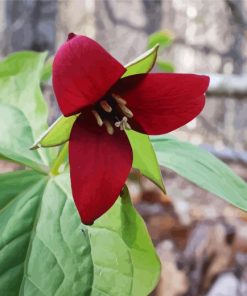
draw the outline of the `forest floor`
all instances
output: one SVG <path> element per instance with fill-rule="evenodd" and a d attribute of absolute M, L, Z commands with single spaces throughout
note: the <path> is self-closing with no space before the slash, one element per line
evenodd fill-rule
<path fill-rule="evenodd" d="M 223 200 L 201 189 L 170 171 L 165 169 L 165 184 L 169 196 L 165 195 L 146 179 L 141 176 L 141 187 L 134 182 L 129 182 L 130 190 L 136 207 L 146 222 L 147 227 L 161 260 L 162 268 L 161 280 L 157 288 L 151 295 L 156 296 L 247 296 L 247 213 L 232 206 Z M 242 178 L 247 179 L 247 169 L 240 164 L 230 165 Z"/>

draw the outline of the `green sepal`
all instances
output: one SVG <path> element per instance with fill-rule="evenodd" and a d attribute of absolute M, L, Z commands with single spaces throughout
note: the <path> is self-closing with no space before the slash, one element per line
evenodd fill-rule
<path fill-rule="evenodd" d="M 72 115 L 74 116 L 67 117 L 61 116 L 43 133 L 33 144 L 30 148 L 32 150 L 39 149 L 37 148 L 44 147 L 52 147 L 60 145 L 68 141 L 70 136 L 71 129 L 78 115 Z"/>
<path fill-rule="evenodd" d="M 154 47 L 153 47 L 131 62 L 124 67 L 127 69 L 127 70 L 122 77 L 122 78 L 133 75 L 140 74 L 144 74 L 150 72 L 155 64 L 157 57 L 159 46 L 159 44 L 155 44 Z"/>
<path fill-rule="evenodd" d="M 133 151 L 133 167 L 139 170 L 142 174 L 153 182 L 166 194 L 166 191 L 160 169 L 153 147 L 149 138 L 149 136 L 131 130 L 126 132 L 128 137 Z"/>

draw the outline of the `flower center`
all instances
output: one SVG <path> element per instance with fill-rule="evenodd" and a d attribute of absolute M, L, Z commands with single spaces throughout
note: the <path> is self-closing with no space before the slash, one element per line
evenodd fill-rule
<path fill-rule="evenodd" d="M 103 126 L 104 125 L 109 135 L 113 135 L 114 131 L 114 127 L 116 127 L 123 131 L 124 129 L 129 130 L 132 128 L 128 122 L 128 118 L 132 118 L 133 114 L 127 106 L 127 102 L 121 97 L 118 94 L 112 93 L 97 103 L 93 106 L 92 113 L 94 116 L 98 125 Z"/>

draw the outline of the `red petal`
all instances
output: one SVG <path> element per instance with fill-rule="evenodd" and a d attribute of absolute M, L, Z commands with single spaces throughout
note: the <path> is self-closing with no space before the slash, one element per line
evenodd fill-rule
<path fill-rule="evenodd" d="M 71 181 L 73 197 L 83 223 L 87 224 L 91 224 L 99 217 L 103 214 L 113 205 L 120 193 L 125 183 L 132 165 L 132 150 L 126 135 L 116 128 L 114 135 L 107 134 L 104 127 L 99 127 L 93 122 L 87 120 L 81 115 L 76 121 L 72 129 L 69 145 L 69 154 Z"/>
<path fill-rule="evenodd" d="M 93 104 L 102 97 L 123 74 L 127 70 L 116 60 L 97 43 L 93 40 L 84 36 L 77 36 L 70 33 L 66 42 L 59 49 L 55 56 L 53 64 L 53 85 L 55 94 L 62 113 L 67 116 L 80 112 L 83 107 Z"/>
<path fill-rule="evenodd" d="M 134 114 L 134 120 L 140 127 L 138 131 L 144 132 L 150 135 L 155 135 L 167 133 L 184 125 L 197 116 L 203 108 L 205 103 L 205 98 L 204 94 L 208 88 L 209 82 L 209 77 L 205 76 L 189 74 L 166 74 L 154 73 L 156 74 L 136 75 L 124 78 L 119 81 L 112 91 L 121 95 L 128 102 L 128 107 Z"/>

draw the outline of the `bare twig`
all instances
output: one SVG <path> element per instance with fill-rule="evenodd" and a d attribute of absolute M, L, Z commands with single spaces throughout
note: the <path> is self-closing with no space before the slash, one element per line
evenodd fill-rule
<path fill-rule="evenodd" d="M 214 74 L 210 74 L 210 86 L 208 92 L 208 96 L 219 97 L 230 97 L 238 99 L 247 99 L 247 75 L 232 75 Z"/>

